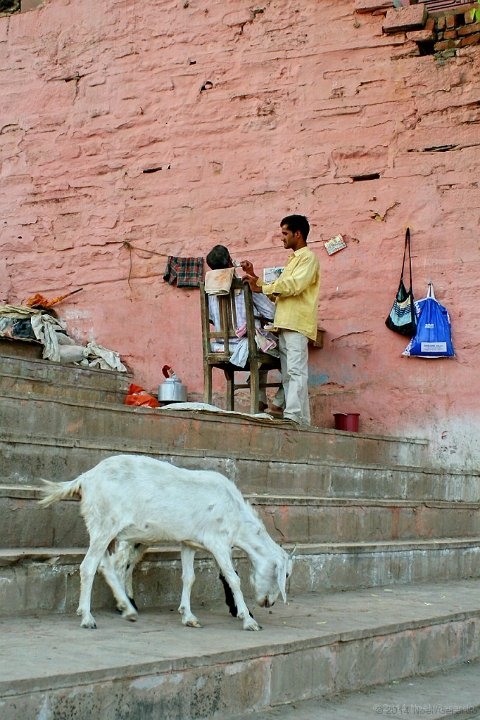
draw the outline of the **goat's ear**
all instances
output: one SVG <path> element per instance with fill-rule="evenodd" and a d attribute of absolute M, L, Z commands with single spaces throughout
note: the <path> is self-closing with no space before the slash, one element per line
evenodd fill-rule
<path fill-rule="evenodd" d="M 286 563 L 278 563 L 277 566 L 277 581 L 280 592 L 284 603 L 286 603 Z"/>

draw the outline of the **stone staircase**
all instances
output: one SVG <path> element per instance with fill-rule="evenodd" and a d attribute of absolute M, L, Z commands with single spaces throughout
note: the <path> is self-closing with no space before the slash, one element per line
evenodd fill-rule
<path fill-rule="evenodd" d="M 63 664 L 46 673 L 25 662 L 0 684 L 0 717 L 33 717 L 44 707 L 44 718 L 66 717 L 67 696 L 76 695 L 75 718 L 161 718 L 248 717 L 249 713 L 312 698 L 326 698 L 415 675 L 452 667 L 479 657 L 478 638 L 480 616 L 479 575 L 479 476 L 435 468 L 425 442 L 316 428 L 298 430 L 287 423 L 227 413 L 137 408 L 122 405 L 131 378 L 124 374 L 56 364 L 31 356 L 15 357 L 14 344 L 0 347 L 0 496 L 3 546 L 0 550 L 0 623 L 9 630 L 13 647 L 25 646 L 26 657 L 37 627 L 46 643 L 62 649 Z M 95 638 L 96 660 L 84 654 L 78 667 L 68 653 L 72 640 L 81 648 L 93 634 L 81 629 L 75 614 L 79 589 L 79 566 L 88 540 L 77 502 L 65 501 L 45 509 L 39 507 L 41 477 L 66 481 L 108 456 L 119 453 L 144 453 L 182 466 L 217 469 L 232 478 L 261 515 L 271 535 L 288 549 L 295 546 L 295 567 L 289 590 L 289 604 L 262 618 L 263 633 L 243 633 L 226 615 L 216 568 L 210 558 L 198 552 L 192 608 L 207 607 L 209 641 L 183 628 L 175 612 L 182 587 L 178 548 L 167 545 L 152 547 L 135 572 L 135 597 L 142 619 L 133 627 L 114 615 L 112 595 L 101 578 L 95 581 L 93 605 L 102 625 Z M 103 714 L 86 703 L 87 687 L 103 708 L 106 677 L 115 685 L 115 697 L 123 697 L 132 684 L 150 686 L 153 665 L 166 690 L 141 693 L 117 714 Z M 160 621 L 175 652 L 144 659 L 138 640 L 159 632 Z M 339 642 L 348 645 L 348 659 L 358 669 L 353 673 L 329 666 L 340 659 Z M 181 700 L 172 700 L 171 673 L 182 667 Z M 235 560 L 244 585 L 248 588 L 246 559 L 237 551 Z M 125 663 L 110 653 L 122 635 Z M 200 702 L 192 689 L 201 681 L 210 692 Z M 238 687 L 225 680 L 225 673 L 238 674 Z M 389 660 L 384 668 L 378 658 L 387 648 Z M 388 598 L 389 605 L 379 604 L 372 597 Z M 448 599 L 437 607 L 437 593 Z M 82 672 L 89 681 L 73 681 Z M 220 655 L 223 681 L 218 683 Z M 367 657 L 375 669 L 363 667 Z M 131 658 L 132 641 L 138 656 Z"/>

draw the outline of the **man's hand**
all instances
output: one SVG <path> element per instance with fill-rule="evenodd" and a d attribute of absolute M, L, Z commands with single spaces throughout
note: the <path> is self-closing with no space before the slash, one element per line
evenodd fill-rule
<path fill-rule="evenodd" d="M 243 270 L 246 274 L 247 275 L 251 276 L 255 276 L 256 274 L 254 270 L 253 265 L 250 261 L 246 260 L 245 260 L 240 263 L 240 264 Z"/>
<path fill-rule="evenodd" d="M 254 275 L 245 275 L 242 279 L 244 280 L 243 281 L 248 283 L 253 293 L 261 293 L 262 289 L 257 284 L 258 277 Z"/>
<path fill-rule="evenodd" d="M 253 264 L 249 260 L 245 260 L 240 263 L 242 268 L 245 273 L 242 279 L 248 283 L 252 291 L 258 293 L 262 292 L 260 287 L 256 283 L 258 277 L 254 270 Z"/>

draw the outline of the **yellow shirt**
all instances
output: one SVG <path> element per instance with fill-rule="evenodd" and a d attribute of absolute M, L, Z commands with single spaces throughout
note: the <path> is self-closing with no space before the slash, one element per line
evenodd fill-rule
<path fill-rule="evenodd" d="M 275 301 L 274 328 L 292 330 L 300 333 L 311 339 L 317 339 L 317 322 L 318 302 L 320 286 L 320 269 L 318 257 L 306 246 L 296 251 L 289 257 L 285 268 L 277 280 L 271 283 L 264 283 L 258 280 L 257 284 L 261 287 L 264 294 L 272 297 Z"/>

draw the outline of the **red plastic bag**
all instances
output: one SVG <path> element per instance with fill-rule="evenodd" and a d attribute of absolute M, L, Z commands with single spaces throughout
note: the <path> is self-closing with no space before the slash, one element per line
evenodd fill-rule
<path fill-rule="evenodd" d="M 133 384 L 131 384 L 125 399 L 124 404 L 132 406 L 138 406 L 155 408 L 160 407 L 160 404 L 156 398 L 147 392 L 140 386 Z"/>

